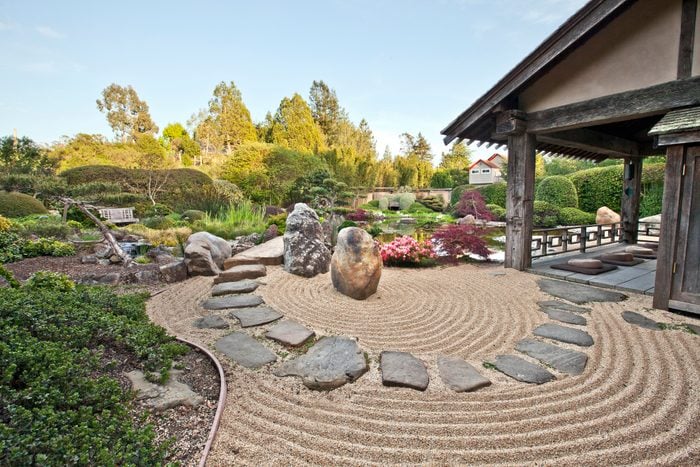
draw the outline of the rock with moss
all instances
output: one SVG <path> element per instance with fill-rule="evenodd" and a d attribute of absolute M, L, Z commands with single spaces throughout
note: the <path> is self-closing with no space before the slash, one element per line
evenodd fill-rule
<path fill-rule="evenodd" d="M 297 203 L 293 211 L 287 218 L 286 229 L 284 236 L 284 267 L 287 272 L 304 277 L 313 277 L 319 274 L 328 272 L 331 259 L 331 252 L 325 245 L 323 229 L 316 212 L 304 203 Z"/>

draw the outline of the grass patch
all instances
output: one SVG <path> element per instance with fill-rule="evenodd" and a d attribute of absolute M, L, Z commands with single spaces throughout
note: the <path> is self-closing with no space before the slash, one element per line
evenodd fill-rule
<path fill-rule="evenodd" d="M 203 218 L 193 223 L 193 231 L 205 231 L 225 239 L 233 239 L 238 236 L 247 235 L 254 233 L 262 233 L 266 228 L 268 223 L 265 218 L 265 212 L 263 208 L 254 205 L 249 201 L 245 201 L 235 205 L 230 205 L 228 209 L 223 211 L 216 215 L 205 214 Z"/>

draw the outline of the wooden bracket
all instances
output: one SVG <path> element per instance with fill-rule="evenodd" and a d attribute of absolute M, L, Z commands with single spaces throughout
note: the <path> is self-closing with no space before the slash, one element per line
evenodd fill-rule
<path fill-rule="evenodd" d="M 504 137 L 516 135 L 524 133 L 527 127 L 527 115 L 525 112 L 518 110 L 507 110 L 496 114 L 496 122 L 495 137 Z"/>

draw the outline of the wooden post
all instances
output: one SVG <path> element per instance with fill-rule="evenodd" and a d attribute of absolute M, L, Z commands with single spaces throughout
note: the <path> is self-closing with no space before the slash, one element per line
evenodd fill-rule
<path fill-rule="evenodd" d="M 531 250 L 533 223 L 533 212 L 535 169 L 535 153 L 536 139 L 535 135 L 527 133 L 521 133 L 508 136 L 508 185 L 506 207 L 506 246 L 504 267 L 525 270 L 531 266 Z"/>
<path fill-rule="evenodd" d="M 629 244 L 636 244 L 638 236 L 639 210 L 642 172 L 642 159 L 629 157 L 624 159 L 623 184 L 623 191 L 621 205 L 622 235 L 622 240 Z"/>

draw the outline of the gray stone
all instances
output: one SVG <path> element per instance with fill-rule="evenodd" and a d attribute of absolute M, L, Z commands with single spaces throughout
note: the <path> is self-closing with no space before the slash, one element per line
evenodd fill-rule
<path fill-rule="evenodd" d="M 648 318 L 638 313 L 630 311 L 623 311 L 622 314 L 623 319 L 627 322 L 649 330 L 660 330 L 659 324 L 655 321 Z"/>
<path fill-rule="evenodd" d="M 161 276 L 163 281 L 167 283 L 171 283 L 183 281 L 187 279 L 188 275 L 188 271 L 187 266 L 183 260 L 178 260 L 178 261 L 166 264 L 160 266 L 160 270 Z"/>
<path fill-rule="evenodd" d="M 542 291 L 556 297 L 564 299 L 577 304 L 581 304 L 589 302 L 619 302 L 629 298 L 622 293 L 599 289 L 564 281 L 548 279 L 539 279 L 538 284 Z"/>
<path fill-rule="evenodd" d="M 562 342 L 569 343 L 581 346 L 591 346 L 594 342 L 591 336 L 587 332 L 577 329 L 566 327 L 557 324 L 547 323 L 537 327 L 533 332 L 536 336 L 552 339 Z"/>
<path fill-rule="evenodd" d="M 341 230 L 337 238 L 337 244 L 331 259 L 331 280 L 336 290 L 345 295 L 358 300 L 364 300 L 376 292 L 382 274 L 382 259 L 377 245 L 369 233 L 363 229 L 356 227 L 348 227 Z"/>
<path fill-rule="evenodd" d="M 86 255 L 81 257 L 81 263 L 84 264 L 96 264 L 98 263 L 98 259 L 96 255 Z"/>
<path fill-rule="evenodd" d="M 553 309 L 571 312 L 576 313 L 588 313 L 592 310 L 589 308 L 576 306 L 564 302 L 553 300 L 549 300 L 543 301 L 536 302 L 545 313 L 547 309 Z"/>
<path fill-rule="evenodd" d="M 524 353 L 552 367 L 561 372 L 573 375 L 578 375 L 583 372 L 587 364 L 588 356 L 584 353 L 566 349 L 547 343 L 542 342 L 532 339 L 523 339 L 516 345 L 515 349 L 520 352 Z"/>
<path fill-rule="evenodd" d="M 261 264 L 251 264 L 249 265 L 241 265 L 230 268 L 220 273 L 216 279 L 214 280 L 215 284 L 226 282 L 240 281 L 246 279 L 255 279 L 261 277 L 266 276 L 266 267 Z"/>
<path fill-rule="evenodd" d="M 241 295 L 229 295 L 210 298 L 205 301 L 202 305 L 206 310 L 218 310 L 234 308 L 241 308 L 254 307 L 265 302 L 263 300 L 260 296 L 249 294 L 243 294 Z"/>
<path fill-rule="evenodd" d="M 224 269 L 228 269 L 234 266 L 245 264 L 279 265 L 283 263 L 284 249 L 283 237 L 276 237 L 270 240 L 239 253 L 226 260 L 224 264 Z"/>
<path fill-rule="evenodd" d="M 259 284 L 256 280 L 245 279 L 244 280 L 231 282 L 225 282 L 214 285 L 211 294 L 213 296 L 219 296 L 233 294 L 250 293 L 254 291 L 258 288 Z"/>
<path fill-rule="evenodd" d="M 133 275 L 133 282 L 141 284 L 146 283 L 150 283 L 159 282 L 161 279 L 161 274 L 160 269 L 149 268 L 144 270 L 136 271 Z"/>
<path fill-rule="evenodd" d="M 473 391 L 490 385 L 491 381 L 484 377 L 471 365 L 462 359 L 453 357 L 441 356 L 437 360 L 440 376 L 445 385 L 457 392 L 464 392 Z"/>
<path fill-rule="evenodd" d="M 501 372 L 512 378 L 522 382 L 534 384 L 541 384 L 552 381 L 556 379 L 554 375 L 542 367 L 515 356 L 509 355 L 500 355 L 496 357 L 495 364 L 496 369 Z"/>
<path fill-rule="evenodd" d="M 299 346 L 315 335 L 315 332 L 296 322 L 291 320 L 285 320 L 273 326 L 266 334 L 266 337 L 279 342 L 285 345 L 292 346 Z"/>
<path fill-rule="evenodd" d="M 221 238 L 206 232 L 197 232 L 189 237 L 185 245 L 184 255 L 189 274 L 193 276 L 198 275 L 203 275 L 210 276 L 217 275 L 224 266 L 224 261 L 231 256 L 232 251 L 231 247 L 227 241 Z"/>
<path fill-rule="evenodd" d="M 276 361 L 277 356 L 255 339 L 242 332 L 235 332 L 218 340 L 215 345 L 216 349 L 226 355 L 237 363 L 247 368 L 255 369 Z"/>
<path fill-rule="evenodd" d="M 183 372 L 175 370 L 170 370 L 170 377 L 168 381 L 165 385 L 160 385 L 149 382 L 141 371 L 135 370 L 126 374 L 132 385 L 133 390 L 137 393 L 136 400 L 143 400 L 145 404 L 157 411 L 161 411 L 178 406 L 183 405 L 191 407 L 196 407 L 203 403 L 204 399 L 190 389 L 189 385 L 177 381 L 177 377 Z"/>
<path fill-rule="evenodd" d="M 349 382 L 353 382 L 370 369 L 362 351 L 353 338 L 339 337 L 325 337 L 321 339 L 303 356 L 283 363 L 272 372 L 277 376 L 300 376 L 304 384 L 311 389 L 327 390 L 339 387 Z"/>
<path fill-rule="evenodd" d="M 258 326 L 264 324 L 266 324 L 281 318 L 281 314 L 269 307 L 263 306 L 265 307 L 248 308 L 244 308 L 234 311 L 229 314 L 230 317 L 238 319 L 242 328 Z"/>
<path fill-rule="evenodd" d="M 549 316 L 550 320 L 551 319 L 570 324 L 579 325 L 587 325 L 587 320 L 583 317 L 577 314 L 565 311 L 552 308 L 546 308 L 542 310 Z"/>
<path fill-rule="evenodd" d="M 106 285 L 116 285 L 120 283 L 121 277 L 120 273 L 116 272 L 111 272 L 113 273 L 109 273 L 102 275 L 97 275 L 94 279 L 95 283 Z"/>
<path fill-rule="evenodd" d="M 201 329 L 225 329 L 229 328 L 229 323 L 225 319 L 218 315 L 209 315 L 198 319 L 194 321 L 194 326 Z"/>
<path fill-rule="evenodd" d="M 380 355 L 380 368 L 382 375 L 382 383 L 387 386 L 394 386 L 407 387 L 423 391 L 428 387 L 429 379 L 426 367 L 423 362 L 407 352 L 383 351 Z"/>
<path fill-rule="evenodd" d="M 284 268 L 287 272 L 305 277 L 311 277 L 328 272 L 331 258 L 331 251 L 325 246 L 323 230 L 315 211 L 303 203 L 297 203 L 293 211 L 287 218 L 285 233 L 283 237 L 284 247 Z"/>

